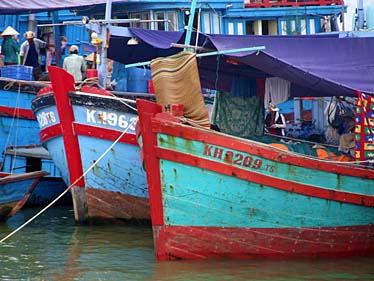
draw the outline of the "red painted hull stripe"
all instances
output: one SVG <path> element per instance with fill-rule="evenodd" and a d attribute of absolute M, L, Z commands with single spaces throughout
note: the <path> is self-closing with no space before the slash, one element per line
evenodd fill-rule
<path fill-rule="evenodd" d="M 49 140 L 58 136 L 61 136 L 62 133 L 60 124 L 55 124 L 57 125 L 53 125 L 40 130 L 40 134 L 39 132 L 41 142 L 44 143 Z"/>
<path fill-rule="evenodd" d="M 98 138 L 106 140 L 112 141 L 114 142 L 121 134 L 121 132 L 104 128 L 96 127 L 88 125 L 75 123 L 74 126 L 74 130 L 78 135 L 87 136 Z M 137 140 L 135 134 L 131 134 L 126 133 L 119 141 L 119 142 L 138 146 Z"/>
<path fill-rule="evenodd" d="M 105 140 L 114 141 L 120 136 L 121 132 L 116 131 L 103 128 L 100 128 L 87 125 L 78 124 L 74 124 L 74 131 L 77 135 L 93 137 L 98 138 Z M 62 134 L 60 124 L 57 124 L 46 128 L 40 131 L 40 138 L 43 143 Z M 125 134 L 118 142 L 134 145 L 138 145 L 135 134 Z"/>
<path fill-rule="evenodd" d="M 3 116 L 13 117 L 14 116 L 18 118 L 26 119 L 31 120 L 36 120 L 35 116 L 33 114 L 32 110 L 17 108 L 12 107 L 0 106 L 0 115 Z"/>
<path fill-rule="evenodd" d="M 339 174 L 357 177 L 364 177 L 370 179 L 374 179 L 374 172 L 369 173 L 367 169 L 341 164 L 331 163 L 317 159 L 306 158 L 301 155 L 295 155 L 286 151 L 281 151 L 270 148 L 264 144 L 254 142 L 255 144 L 244 142 L 225 136 L 217 134 L 212 131 L 207 132 L 196 128 L 181 125 L 173 123 L 166 123 L 162 120 L 158 121 L 155 118 L 152 122 L 152 128 L 154 133 L 161 133 L 177 137 L 183 135 L 184 139 L 202 142 L 224 147 L 235 150 L 251 154 L 277 162 L 303 167 L 310 169 L 328 172 L 333 172 Z"/>
<path fill-rule="evenodd" d="M 161 148 L 157 148 L 156 154 L 158 158 L 180 163 L 208 170 L 229 176 L 233 176 L 248 181 L 253 182 L 257 184 L 264 185 L 286 191 L 319 198 L 337 201 L 343 203 L 348 203 L 365 206 L 374 206 L 374 196 L 371 196 L 346 192 L 335 190 L 331 190 L 298 183 L 269 176 L 244 170 L 240 168 L 231 166 L 232 165 L 217 162 L 186 154 Z"/>
<path fill-rule="evenodd" d="M 198 259 L 212 257 L 253 258 L 257 257 L 278 258 L 287 258 L 319 256 L 331 256 L 362 255 L 373 254 L 374 248 L 374 237 L 372 234 L 374 230 L 374 226 L 370 225 L 362 226 L 337 227 L 315 228 L 258 228 L 204 227 L 174 226 L 153 227 L 154 237 L 157 239 L 155 244 L 157 260 L 184 259 Z"/>

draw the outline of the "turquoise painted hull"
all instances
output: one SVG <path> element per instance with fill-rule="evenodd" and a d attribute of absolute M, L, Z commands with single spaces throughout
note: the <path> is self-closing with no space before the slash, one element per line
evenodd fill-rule
<path fill-rule="evenodd" d="M 373 208 L 351 204 L 344 204 L 340 202 L 313 197 L 274 188 L 199 168 L 173 162 L 161 160 L 160 165 L 160 171 L 164 175 L 161 182 L 165 221 L 165 225 L 249 228 L 249 227 L 262 228 L 327 227 L 355 226 L 366 225 L 374 222 L 374 212 Z M 193 214 L 189 210 L 194 210 Z"/>
<path fill-rule="evenodd" d="M 374 249 L 374 169 L 368 166 L 325 160 L 284 150 L 258 142 L 237 138 L 210 130 L 180 124 L 179 119 L 161 111 L 161 107 L 156 104 L 138 101 L 139 117 L 138 133 L 147 172 L 156 255 L 159 260 L 174 259 L 191 259 L 213 257 L 223 257 L 246 258 L 263 257 L 282 258 L 315 256 L 371 255 Z"/>

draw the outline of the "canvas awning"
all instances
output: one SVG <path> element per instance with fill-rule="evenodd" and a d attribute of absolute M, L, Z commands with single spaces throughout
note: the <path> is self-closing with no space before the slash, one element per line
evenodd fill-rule
<path fill-rule="evenodd" d="M 220 51 L 258 46 L 266 46 L 265 50 L 257 52 L 243 52 L 220 56 L 218 62 L 217 57 L 205 57 L 198 60 L 200 73 L 203 86 L 222 89 L 228 89 L 230 81 L 234 76 L 267 77 L 276 76 L 292 82 L 292 96 L 355 96 L 355 89 L 368 93 L 374 93 L 374 57 L 371 52 L 374 48 L 374 37 L 358 38 L 340 38 L 336 35 L 316 36 L 248 36 L 220 35 L 206 35 L 200 34 L 198 45 L 208 49 Z M 172 32 L 173 33 L 130 28 L 130 31 L 140 40 L 141 44 L 129 46 L 126 43 L 129 38 L 112 37 L 111 40 L 108 56 L 125 64 L 146 61 L 156 57 L 170 55 L 182 50 L 178 48 L 170 48 L 171 43 L 184 44 L 184 33 Z M 227 57 L 240 64 L 236 65 L 227 62 Z M 190 41 L 195 43 L 195 33 Z"/>

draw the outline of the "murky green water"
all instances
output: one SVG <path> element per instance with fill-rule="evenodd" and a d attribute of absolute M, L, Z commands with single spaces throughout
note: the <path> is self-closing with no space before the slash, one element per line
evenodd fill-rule
<path fill-rule="evenodd" d="M 245 261 L 217 260 L 211 261 L 188 261 L 156 262 L 154 256 L 152 235 L 150 227 L 137 227 L 107 225 L 79 226 L 74 223 L 72 209 L 68 207 L 53 207 L 6 241 L 0 247 L 0 280 L 153 280 L 275 280 L 280 281 L 293 280 L 374 280 L 374 258 L 365 258 L 361 257 L 338 259 L 324 259 L 281 261 L 255 260 Z M 0 223 L 0 240 L 37 213 L 38 209 L 25 209 L 5 223 Z"/>

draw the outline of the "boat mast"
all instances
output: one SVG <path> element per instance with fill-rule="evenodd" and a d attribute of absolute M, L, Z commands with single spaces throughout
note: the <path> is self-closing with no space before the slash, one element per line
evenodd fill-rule
<path fill-rule="evenodd" d="M 196 7 L 196 0 L 192 0 L 190 10 L 189 20 L 188 22 L 187 31 L 185 39 L 185 45 L 188 46 L 190 45 L 191 37 L 193 26 L 195 13 Z M 185 48 L 185 51 L 193 51 L 193 49 L 189 48 Z"/>
<path fill-rule="evenodd" d="M 107 65 L 106 58 L 107 60 L 107 50 L 109 37 L 107 34 L 109 35 L 110 31 L 111 9 L 112 11 L 112 0 L 107 0 L 106 3 L 105 19 L 100 29 L 101 32 L 98 35 L 101 40 L 102 40 L 100 56 L 100 63 L 98 66 L 98 73 L 99 85 L 100 85 L 106 89 Z"/>

